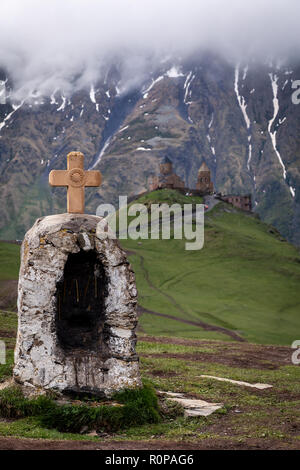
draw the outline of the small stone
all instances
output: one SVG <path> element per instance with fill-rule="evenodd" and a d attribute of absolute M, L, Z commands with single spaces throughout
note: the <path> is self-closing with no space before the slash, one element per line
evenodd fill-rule
<path fill-rule="evenodd" d="M 90 239 L 87 233 L 85 232 L 81 233 L 79 233 L 77 237 L 78 243 L 81 249 L 85 251 L 88 251 L 92 249 L 92 247 Z"/>
<path fill-rule="evenodd" d="M 227 378 L 218 377 L 214 376 L 206 375 L 200 375 L 199 377 L 205 378 L 209 378 L 214 379 L 220 381 L 227 382 L 241 386 L 245 386 L 253 388 L 261 389 L 261 390 L 269 388 L 272 388 L 272 385 L 268 384 L 258 383 L 252 384 L 247 382 L 234 380 Z"/>
<path fill-rule="evenodd" d="M 88 429 L 89 429 L 88 426 L 87 427 L 86 425 L 82 427 L 80 431 L 80 434 L 84 434 L 87 433 Z"/>
<path fill-rule="evenodd" d="M 93 431 L 92 431 L 86 434 L 89 436 L 92 437 L 98 437 L 98 434 L 96 430 L 95 430 Z"/>
<path fill-rule="evenodd" d="M 217 410 L 222 408 L 224 404 L 214 403 L 209 403 L 203 400 L 184 398 L 184 395 L 180 393 L 168 392 L 164 392 L 160 391 L 159 393 L 167 396 L 169 400 L 174 401 L 182 405 L 184 409 L 184 416 L 189 417 L 204 416 L 208 416 Z"/>

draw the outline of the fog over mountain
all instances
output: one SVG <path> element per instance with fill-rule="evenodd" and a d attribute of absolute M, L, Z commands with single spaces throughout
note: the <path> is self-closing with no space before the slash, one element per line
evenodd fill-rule
<path fill-rule="evenodd" d="M 63 89 L 65 94 L 70 94 L 73 90 L 89 87 L 90 83 L 103 77 L 111 64 L 118 64 L 123 79 L 120 87 L 127 90 L 143 80 L 167 58 L 186 59 L 203 50 L 212 50 L 229 60 L 237 61 L 247 59 L 265 60 L 269 59 L 293 57 L 299 53 L 299 30 L 300 4 L 298 0 L 253 0 L 249 2 L 238 0 L 188 0 L 177 2 L 170 0 L 111 0 L 107 2 L 99 0 L 2 0 L 0 14 L 0 67 L 5 68 L 14 81 L 14 99 L 23 99 L 35 89 L 48 96 L 56 88 Z"/>

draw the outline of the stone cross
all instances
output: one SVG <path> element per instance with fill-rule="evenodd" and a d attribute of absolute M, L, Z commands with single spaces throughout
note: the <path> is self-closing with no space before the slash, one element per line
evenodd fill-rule
<path fill-rule="evenodd" d="M 68 188 L 67 195 L 67 209 L 68 213 L 84 213 L 84 202 L 85 196 L 84 189 L 86 186 L 91 187 L 97 187 L 101 185 L 102 176 L 100 171 L 84 171 L 84 155 L 80 152 L 70 152 L 67 156 L 67 170 L 52 170 L 49 175 L 49 184 L 52 186 L 62 186 Z"/>

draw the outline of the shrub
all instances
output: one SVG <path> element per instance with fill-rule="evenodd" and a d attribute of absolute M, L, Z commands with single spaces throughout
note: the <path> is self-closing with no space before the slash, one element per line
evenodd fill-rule
<path fill-rule="evenodd" d="M 158 410 L 158 402 L 154 389 L 149 385 L 145 385 L 141 388 L 132 390 L 128 389 L 122 391 L 114 394 L 113 400 L 120 404 L 120 406 L 105 405 L 100 402 L 95 402 L 91 405 L 85 404 L 69 404 L 61 405 L 51 398 L 44 396 L 32 399 L 25 398 L 19 387 L 11 387 L 0 391 L 0 415 L 9 418 L 19 418 L 29 416 L 36 416 L 41 425 L 50 428 L 54 428 L 62 432 L 81 432 L 83 428 L 86 430 L 93 429 L 109 431 L 116 431 L 125 427 L 140 425 L 147 423 L 155 423 L 160 421 L 160 416 Z"/>

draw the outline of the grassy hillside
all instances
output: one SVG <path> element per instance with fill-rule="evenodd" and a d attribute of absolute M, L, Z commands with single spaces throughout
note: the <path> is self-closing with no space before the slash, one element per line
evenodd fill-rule
<path fill-rule="evenodd" d="M 227 204 L 221 203 L 205 215 L 205 247 L 199 251 L 186 251 L 184 248 L 185 240 L 122 240 L 122 245 L 127 252 L 136 274 L 141 309 L 140 332 L 152 335 L 173 336 L 200 339 L 217 339 L 221 340 L 244 339 L 250 342 L 290 345 L 299 336 L 300 326 L 300 294 L 299 290 L 300 272 L 300 257 L 297 249 L 280 237 L 276 230 L 265 224 L 255 217 L 244 213 Z M 0 309 L 2 297 L 9 300 L 1 306 L 5 310 L 10 310 L 12 304 L 11 291 L 17 287 L 12 281 L 17 279 L 19 266 L 19 246 L 0 242 Z M 191 198 L 169 189 L 146 194 L 136 201 L 149 206 L 153 203 L 201 203 L 203 199 L 195 197 Z"/>
<path fill-rule="evenodd" d="M 19 260 L 20 246 L 15 244 L 9 243 L 0 242 L 0 281 L 15 280 L 17 279 L 19 270 Z"/>
<path fill-rule="evenodd" d="M 214 331 L 204 325 L 204 329 L 196 326 L 153 314 L 144 311 L 140 319 L 140 324 L 143 331 L 149 334 L 198 338 L 230 339 L 226 329 L 251 342 L 275 344 L 291 344 L 300 330 L 300 294 L 299 290 L 300 272 L 300 257 L 296 248 L 282 239 L 276 231 L 255 217 L 246 214 L 226 204 L 221 203 L 206 215 L 205 228 L 205 245 L 201 251 L 184 251 L 184 240 L 160 240 L 122 241 L 122 246 L 127 250 L 136 274 L 140 305 L 146 310 L 165 315 L 169 315 L 192 322 L 202 322 L 207 325 L 222 327 L 226 330 Z M 178 193 L 169 189 L 151 193 L 136 201 L 149 205 L 153 202 L 176 202 Z M 191 202 L 190 198 L 179 195 L 178 202 Z"/>

